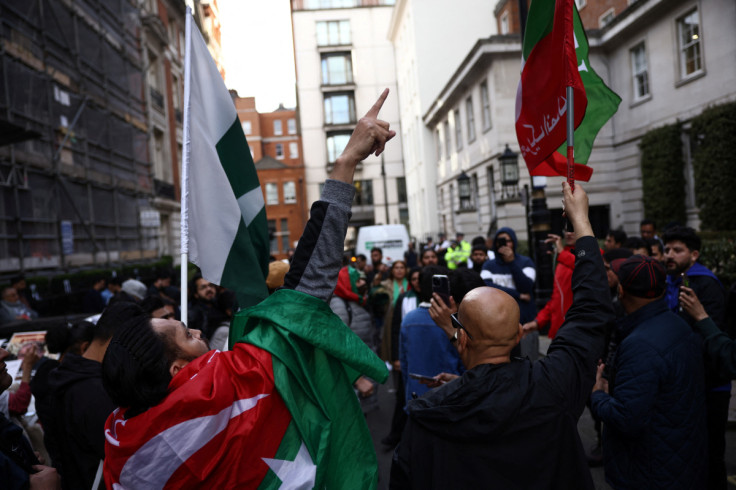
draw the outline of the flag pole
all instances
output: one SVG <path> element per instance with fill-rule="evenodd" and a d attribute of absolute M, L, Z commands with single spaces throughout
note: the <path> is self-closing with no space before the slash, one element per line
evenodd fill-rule
<path fill-rule="evenodd" d="M 181 272 L 180 277 L 181 285 L 180 308 L 182 321 L 186 323 L 188 319 L 188 247 L 189 243 L 187 198 L 189 190 L 188 181 L 188 169 L 190 161 L 191 146 L 190 129 L 190 107 L 191 85 L 191 31 L 192 13 L 191 8 L 187 6 L 186 10 L 185 33 L 184 85 L 183 118 L 183 145 L 181 183 L 180 225 L 181 231 L 180 244 L 181 262 L 180 260 Z"/>
<path fill-rule="evenodd" d="M 566 86 L 566 106 L 567 118 L 566 116 L 567 128 L 567 180 L 573 192 L 575 184 L 574 181 L 574 94 L 572 86 Z"/>

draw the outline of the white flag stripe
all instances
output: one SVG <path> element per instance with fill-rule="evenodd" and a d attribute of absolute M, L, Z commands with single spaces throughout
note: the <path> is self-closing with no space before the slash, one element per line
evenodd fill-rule
<path fill-rule="evenodd" d="M 246 226 L 249 226 L 258 213 L 264 208 L 265 204 L 263 197 L 263 194 L 260 187 L 257 187 L 238 198 L 238 204 Z"/>

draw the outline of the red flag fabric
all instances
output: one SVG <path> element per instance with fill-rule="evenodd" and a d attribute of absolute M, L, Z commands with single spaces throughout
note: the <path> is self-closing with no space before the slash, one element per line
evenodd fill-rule
<path fill-rule="evenodd" d="M 107 488 L 214 488 L 224 488 L 234 485 L 238 488 L 254 488 L 259 486 L 269 470 L 268 460 L 275 457 L 292 418 L 282 399 L 275 390 L 271 354 L 253 345 L 237 344 L 231 352 L 212 351 L 190 363 L 174 377 L 169 387 L 170 393 L 162 403 L 126 421 L 124 409 L 118 409 L 109 416 L 106 425 L 106 458 L 104 462 L 104 477 Z"/>
<path fill-rule="evenodd" d="M 573 0 L 535 0 L 531 5 L 523 49 L 525 60 L 517 93 L 517 107 L 516 130 L 521 151 L 531 175 L 545 175 L 558 168 L 554 159 L 538 169 L 557 149 L 566 139 L 566 87 L 572 87 L 574 95 L 574 126 L 578 126 L 583 119 L 587 105 L 585 90 L 578 71 L 573 24 Z M 563 173 L 556 172 L 551 175 L 567 175 L 566 169 Z M 577 173 L 583 171 L 576 166 Z"/>

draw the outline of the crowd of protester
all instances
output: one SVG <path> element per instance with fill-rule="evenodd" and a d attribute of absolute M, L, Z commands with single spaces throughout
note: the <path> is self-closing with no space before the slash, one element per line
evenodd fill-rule
<path fill-rule="evenodd" d="M 352 172 L 341 183 L 331 181 L 318 205 L 333 210 L 315 213 L 293 258 L 297 266 L 273 259 L 266 282 L 270 294 L 288 288 L 325 300 L 334 314 L 374 353 L 391 367 L 395 401 L 389 430 L 380 443 L 394 449 L 391 488 L 593 488 L 588 466 L 604 464 L 607 481 L 615 488 L 726 488 L 725 437 L 732 378 L 736 375 L 736 342 L 729 337 L 726 291 L 717 276 L 699 262 L 702 241 L 693 229 L 675 224 L 658 231 L 654 222 L 642 220 L 638 237 L 629 237 L 621 230 L 610 230 L 602 244 L 592 235 L 586 191 L 563 184 L 564 206 L 574 230 L 546 238 L 555 265 L 553 295 L 540 305 L 535 296 L 536 264 L 523 253 L 515 231 L 506 227 L 468 242 L 460 231 L 449 241 L 445 233 L 409 245 L 402 259 L 387 262 L 378 246 L 369 255 L 345 256 L 340 269 L 329 256 L 339 245 L 331 234 L 347 226 Z M 193 380 L 212 358 L 203 357 L 211 349 L 227 350 L 230 323 L 239 308 L 234 294 L 196 274 L 188 283 L 188 318 L 181 319 L 180 289 L 172 282 L 172 272 L 163 270 L 148 285 L 134 278 L 98 278 L 84 295 L 83 310 L 89 317 L 72 325 L 61 323 L 47 327 L 45 353 L 39 344 L 24 345 L 15 355 L 21 362 L 21 376 L 13 388 L 4 368 L 12 354 L 0 348 L 0 480 L 10 488 L 103 488 L 102 467 L 114 437 L 108 433 L 146 413 L 159 413 L 173 392 L 177 374 L 185 370 Z M 1 290 L 0 324 L 34 320 L 33 299 L 21 278 Z M 379 381 L 360 375 L 352 385 L 365 415 L 378 409 Z M 598 441 L 587 452 L 582 449 L 576 423 L 586 404 L 594 419 Z M 368 139 L 360 153 L 362 159 L 392 138 L 386 125 L 378 142 Z M 33 398 L 40 432 L 23 419 Z M 216 361 L 221 366 L 242 362 L 242 351 Z M 552 340 L 540 359 L 539 333 Z M 106 468 L 105 481 L 116 482 L 119 475 Z M 325 249 L 312 253 L 323 241 Z"/>

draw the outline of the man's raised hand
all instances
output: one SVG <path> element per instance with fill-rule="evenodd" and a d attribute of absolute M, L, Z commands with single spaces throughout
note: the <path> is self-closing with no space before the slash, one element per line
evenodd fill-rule
<path fill-rule="evenodd" d="M 371 154 L 380 155 L 384 150 L 386 142 L 395 136 L 396 132 L 390 129 L 388 122 L 378 119 L 378 115 L 390 91 L 386 88 L 371 108 L 358 122 L 343 152 L 336 162 L 332 178 L 352 183 L 352 176 L 356 165 Z"/>
<path fill-rule="evenodd" d="M 576 239 L 586 236 L 593 236 L 592 228 L 589 221 L 588 214 L 589 205 L 588 201 L 588 197 L 581 185 L 576 185 L 574 194 L 567 182 L 562 182 L 563 192 L 563 211 L 573 225 Z"/>

